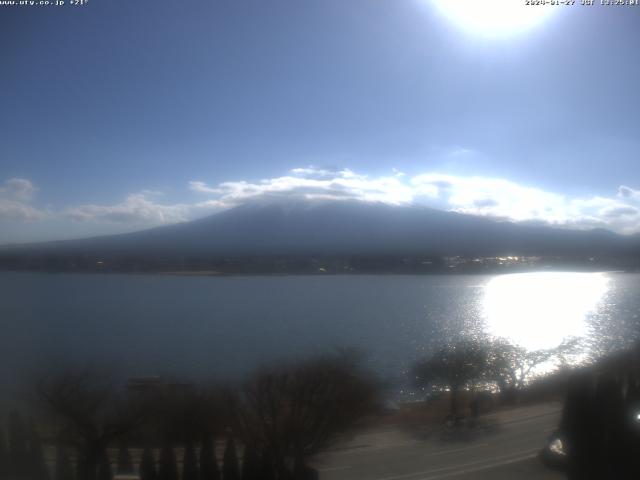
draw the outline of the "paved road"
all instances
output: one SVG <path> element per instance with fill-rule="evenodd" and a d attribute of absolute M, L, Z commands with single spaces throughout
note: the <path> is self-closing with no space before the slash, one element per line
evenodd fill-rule
<path fill-rule="evenodd" d="M 408 431 L 394 426 L 365 432 L 319 458 L 316 465 L 320 472 L 320 480 L 437 480 L 444 479 L 461 480 L 506 479 L 529 480 L 537 479 L 560 480 L 563 476 L 544 467 L 536 457 L 549 435 L 556 427 L 559 417 L 561 405 L 556 402 L 506 411 L 483 417 L 483 424 L 488 427 L 466 438 L 442 439 L 443 431 L 421 430 Z"/>

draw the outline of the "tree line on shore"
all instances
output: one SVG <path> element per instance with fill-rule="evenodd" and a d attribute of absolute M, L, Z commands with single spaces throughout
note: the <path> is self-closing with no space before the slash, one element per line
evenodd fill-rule
<path fill-rule="evenodd" d="M 336 354 L 313 358 L 294 364 L 260 369 L 238 388 L 208 387 L 168 381 L 157 378 L 133 379 L 120 389 L 101 372 L 93 370 L 61 370 L 41 376 L 35 384 L 38 422 L 24 421 L 16 411 L 9 415 L 5 434 L 0 427 L 0 478 L 14 480 L 112 480 L 114 473 L 139 475 L 141 480 L 302 480 L 317 478 L 317 472 L 308 465 L 311 458 L 380 407 L 380 383 L 361 368 L 357 355 L 344 350 Z M 461 416 L 459 396 L 464 391 L 476 391 L 492 384 L 506 401 L 513 401 L 525 387 L 537 364 L 560 359 L 575 349 L 575 343 L 569 342 L 555 349 L 532 351 L 501 341 L 480 341 L 459 337 L 440 348 L 427 358 L 416 363 L 412 371 L 414 384 L 433 392 L 447 392 L 450 399 L 450 416 L 456 423 Z M 216 438 L 225 446 L 219 448 Z M 135 451 L 135 463 L 130 451 Z"/>
<path fill-rule="evenodd" d="M 159 449 L 159 454 L 152 448 L 146 447 L 142 450 L 136 470 L 132 455 L 125 443 L 120 442 L 114 462 L 107 449 L 102 450 L 97 461 L 94 478 L 98 480 L 112 480 L 115 474 L 127 476 L 138 474 L 141 480 L 252 480 L 272 478 L 269 458 L 265 457 L 260 458 L 250 446 L 245 446 L 242 457 L 238 456 L 235 440 L 232 435 L 227 438 L 221 463 L 217 458 L 215 442 L 212 436 L 205 435 L 198 450 L 193 442 L 188 442 L 182 450 L 182 461 L 178 462 L 175 449 L 167 444 Z M 0 478 L 14 480 L 72 480 L 76 478 L 87 478 L 86 465 L 82 465 L 80 458 L 73 458 L 71 449 L 61 441 L 55 445 L 55 457 L 52 462 L 53 469 L 47 468 L 47 460 L 41 438 L 32 420 L 27 424 L 16 410 L 9 414 L 9 426 L 7 434 L 0 428 Z"/>
<path fill-rule="evenodd" d="M 432 392 L 448 392 L 450 404 L 448 416 L 456 423 L 461 419 L 460 398 L 462 392 L 466 391 L 474 393 L 490 390 L 499 393 L 503 403 L 514 403 L 528 387 L 531 379 L 541 374 L 536 370 L 545 364 L 549 372 L 560 366 L 567 366 L 574 361 L 570 358 L 582 349 L 578 339 L 568 339 L 559 346 L 546 349 L 530 350 L 522 346 L 513 344 L 503 339 L 496 339 L 459 337 L 437 349 L 431 356 L 415 363 L 411 371 L 413 381 L 416 386 L 427 389 Z M 471 404 L 471 413 L 476 414 L 475 398 Z"/>
<path fill-rule="evenodd" d="M 6 436 L 0 427 L 0 478 L 14 480 L 111 480 L 115 472 L 139 475 L 141 480 L 301 480 L 317 478 L 317 472 L 308 465 L 309 459 L 371 412 L 376 407 L 378 390 L 374 380 L 363 371 L 351 355 L 343 353 L 313 358 L 294 364 L 261 369 L 239 388 L 209 387 L 150 378 L 133 380 L 121 389 L 97 370 L 62 370 L 42 376 L 36 381 L 37 421 L 25 422 L 16 411 L 8 416 Z M 225 444 L 222 450 L 215 439 Z"/>

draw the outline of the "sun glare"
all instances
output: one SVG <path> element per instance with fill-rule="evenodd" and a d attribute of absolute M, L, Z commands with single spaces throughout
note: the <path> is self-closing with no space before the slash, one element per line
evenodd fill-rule
<path fill-rule="evenodd" d="M 439 11 L 450 20 L 457 24 L 465 30 L 474 32 L 489 36 L 495 36 L 521 33 L 541 23 L 557 9 L 546 5 L 525 5 L 524 0 L 432 0 Z"/>
<path fill-rule="evenodd" d="M 545 272 L 496 276 L 486 285 L 483 306 L 486 325 L 489 334 L 505 338 L 528 349 L 532 350 L 555 347 L 568 337 L 581 337 L 587 334 L 587 319 L 589 314 L 595 311 L 607 292 L 609 280 L 605 273 L 575 273 Z"/>

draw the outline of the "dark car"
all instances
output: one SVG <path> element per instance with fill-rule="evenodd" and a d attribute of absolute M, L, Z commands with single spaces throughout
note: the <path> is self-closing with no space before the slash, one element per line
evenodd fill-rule
<path fill-rule="evenodd" d="M 547 467 L 558 470 L 566 470 L 567 466 L 567 452 L 565 447 L 566 441 L 560 431 L 555 430 L 550 436 L 545 446 L 539 455 L 540 459 Z"/>

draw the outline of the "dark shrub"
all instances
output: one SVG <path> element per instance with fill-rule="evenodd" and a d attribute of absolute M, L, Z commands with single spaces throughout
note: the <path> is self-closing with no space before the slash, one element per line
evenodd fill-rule
<path fill-rule="evenodd" d="M 235 442 L 232 436 L 229 436 L 226 446 L 223 459 L 223 480 L 240 480 L 240 473 L 239 469 L 237 453 L 236 449 Z"/>
<path fill-rule="evenodd" d="M 140 480 L 156 480 L 157 476 L 155 460 L 152 450 L 150 448 L 146 447 L 143 452 L 141 459 L 139 472 Z"/>

